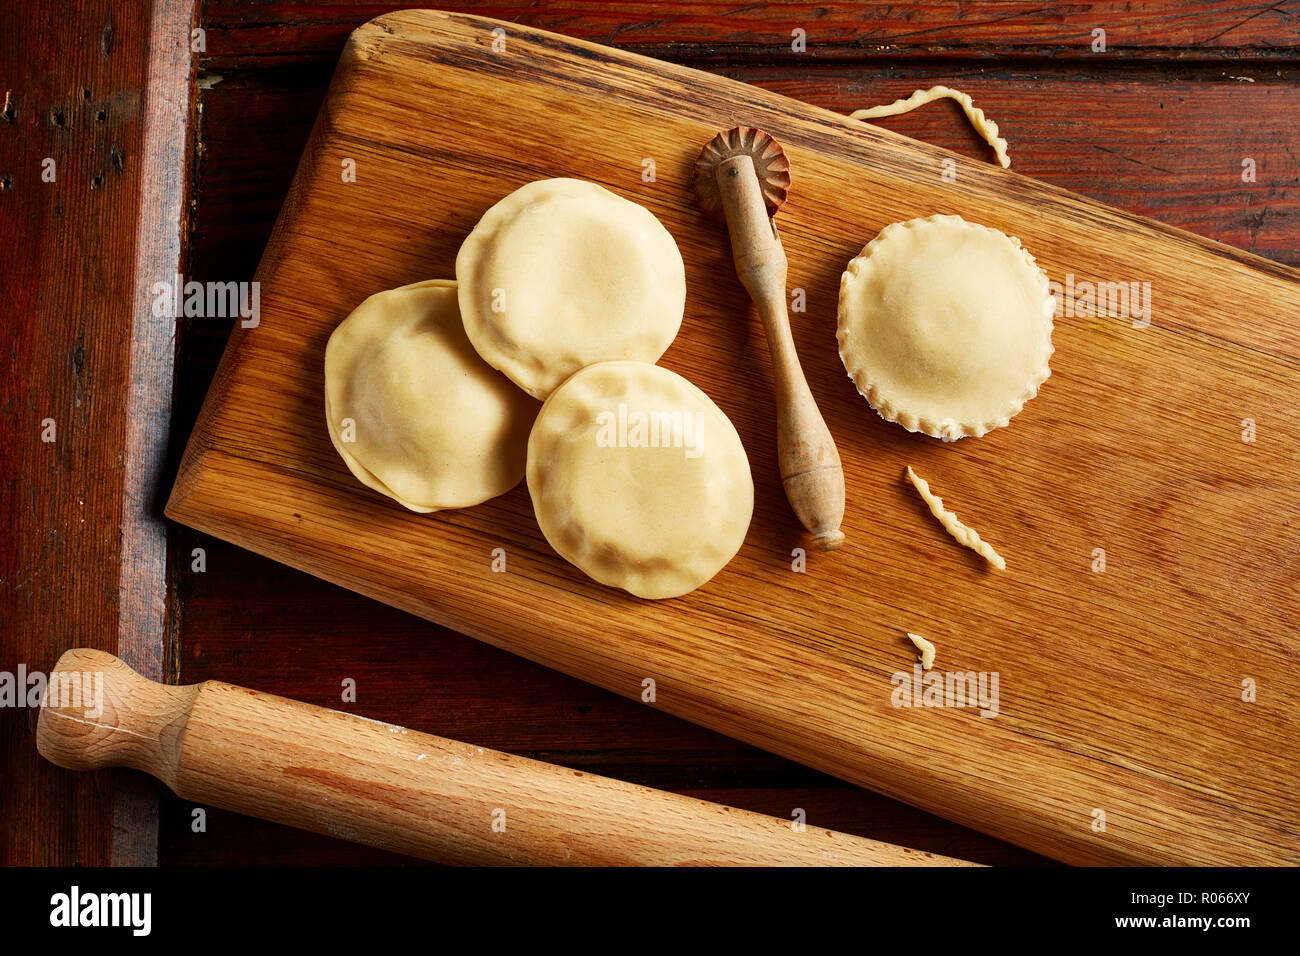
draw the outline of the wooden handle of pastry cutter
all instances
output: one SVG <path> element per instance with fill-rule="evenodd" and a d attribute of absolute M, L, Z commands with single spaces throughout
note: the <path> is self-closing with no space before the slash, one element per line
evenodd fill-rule
<path fill-rule="evenodd" d="M 91 649 L 72 649 L 62 656 L 50 678 L 36 733 L 39 752 L 58 766 L 81 771 L 126 765 L 157 777 L 185 799 L 405 854 L 453 864 L 632 865 L 780 865 L 803 864 L 900 865 L 971 865 L 961 861 L 809 826 L 800 833 L 782 820 L 518 757 L 219 682 L 182 686 L 159 685 L 140 676 L 114 655 Z"/>
<path fill-rule="evenodd" d="M 737 274 L 759 310 L 770 348 L 777 392 L 779 468 L 786 494 L 799 520 L 814 536 L 814 545 L 825 552 L 840 547 L 845 537 L 840 529 L 845 509 L 845 482 L 838 450 L 808 386 L 795 349 L 786 308 L 787 260 L 774 222 L 767 213 L 752 157 L 739 155 L 720 162 L 714 172 L 728 226 Z"/>

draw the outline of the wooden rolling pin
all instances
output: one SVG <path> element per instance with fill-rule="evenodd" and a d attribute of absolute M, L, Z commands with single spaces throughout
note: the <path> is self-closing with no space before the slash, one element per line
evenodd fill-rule
<path fill-rule="evenodd" d="M 791 822 L 481 748 L 216 681 L 184 686 L 162 685 L 143 678 L 114 655 L 91 649 L 73 649 L 61 656 L 51 677 L 36 733 L 39 753 L 59 766 L 80 771 L 125 765 L 154 775 L 184 799 L 400 853 L 451 864 L 632 865 L 965 865 L 969 863 L 810 826 L 796 832 Z M 74 676 L 79 694 L 67 693 Z"/>
<path fill-rule="evenodd" d="M 813 545 L 824 552 L 840 548 L 845 536 L 840 529 L 845 509 L 845 481 L 838 449 L 809 388 L 794 345 L 786 305 L 787 259 L 773 218 L 788 197 L 789 164 L 780 145 L 765 131 L 738 126 L 714 137 L 702 151 L 696 166 L 694 182 L 697 202 L 705 212 L 728 224 L 736 273 L 759 311 L 771 355 L 776 391 L 779 469 L 785 492 L 795 514 L 813 537 Z"/>

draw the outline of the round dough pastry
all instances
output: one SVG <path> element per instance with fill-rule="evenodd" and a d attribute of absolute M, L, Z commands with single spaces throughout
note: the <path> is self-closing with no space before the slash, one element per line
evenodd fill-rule
<path fill-rule="evenodd" d="M 423 513 L 477 504 L 505 492 L 517 484 L 524 474 L 527 435 L 539 406 L 483 361 L 468 342 L 459 316 L 455 281 L 430 280 L 371 295 L 338 326 L 329 339 L 325 355 L 325 403 L 329 437 L 356 479 L 414 511 Z"/>
<path fill-rule="evenodd" d="M 704 392 L 676 373 L 644 362 L 605 362 L 581 369 L 551 394 L 537 417 L 528 444 L 527 481 L 541 531 L 559 554 L 599 582 L 624 589 L 641 598 L 657 599 L 680 596 L 704 584 L 728 563 L 741 547 L 753 514 L 753 483 L 746 452 L 732 423 Z"/>
<path fill-rule="evenodd" d="M 462 244 L 455 265 L 466 332 L 483 359 L 540 400 L 577 369 L 603 360 L 657 361 L 674 339 L 682 321 L 685 299 L 685 276 L 682 256 L 673 238 L 652 212 L 597 185 L 577 179 L 560 178 L 533 182 L 516 190 L 491 207 Z"/>
<path fill-rule="evenodd" d="M 1054 302 L 1047 275 L 1014 237 L 953 215 L 938 215 L 887 225 L 849 265 L 841 280 L 838 316 L 839 355 L 859 390 L 882 417 L 911 430 L 947 440 L 978 436 L 1008 424 L 1050 375 Z"/>

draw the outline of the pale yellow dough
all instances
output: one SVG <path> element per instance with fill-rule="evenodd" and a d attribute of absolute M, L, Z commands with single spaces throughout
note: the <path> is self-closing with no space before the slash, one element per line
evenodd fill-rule
<path fill-rule="evenodd" d="M 923 670 L 927 670 L 932 667 L 936 654 L 936 649 L 934 644 L 922 636 L 907 631 L 907 636 L 920 653 L 920 662 Z"/>
<path fill-rule="evenodd" d="M 962 545 L 973 550 L 984 558 L 998 570 L 1006 570 L 1006 562 L 991 545 L 982 540 L 978 532 L 964 524 L 958 519 L 955 513 L 945 508 L 942 498 L 932 492 L 927 481 L 916 474 L 912 468 L 907 466 L 907 476 L 929 508 L 931 512 L 951 536 Z"/>
<path fill-rule="evenodd" d="M 888 224 L 848 265 L 841 282 L 838 316 L 839 355 L 859 390 L 882 417 L 912 430 L 947 440 L 978 436 L 1008 424 L 1050 375 L 1052 319 L 1055 304 L 1046 275 L 1016 238 L 950 214 Z"/>
<path fill-rule="evenodd" d="M 682 257 L 672 236 L 649 210 L 591 182 L 561 178 L 534 182 L 515 190 L 488 210 L 461 246 L 455 263 L 466 332 L 482 358 L 532 395 L 542 399 L 578 368 L 603 360 L 657 361 L 676 336 L 684 313 L 685 275 Z"/>
<path fill-rule="evenodd" d="M 627 590 L 638 597 L 656 599 L 680 596 L 706 583 L 732 559 L 742 545 L 752 517 L 754 490 L 747 454 L 731 421 L 704 393 L 678 374 L 643 362 L 609 362 L 592 365 L 576 373 L 550 395 L 537 418 L 528 443 L 527 482 L 541 530 L 558 553 L 598 582 Z"/>
<path fill-rule="evenodd" d="M 970 123 L 993 149 L 1000 166 L 1007 169 L 1010 165 L 1007 140 L 1000 136 L 997 124 L 986 116 L 983 110 L 975 106 L 970 95 L 942 84 L 928 89 L 916 91 L 908 97 L 889 104 L 858 110 L 850 114 L 850 118 L 864 121 L 892 116 L 907 112 L 942 98 L 950 98 L 958 102 Z"/>
<path fill-rule="evenodd" d="M 480 358 L 465 336 L 458 309 L 456 283 L 446 280 L 430 280 L 371 295 L 333 331 L 325 353 L 325 403 L 329 437 L 356 479 L 414 511 L 423 512 L 474 505 L 510 490 L 523 477 L 528 433 L 539 406 Z"/>

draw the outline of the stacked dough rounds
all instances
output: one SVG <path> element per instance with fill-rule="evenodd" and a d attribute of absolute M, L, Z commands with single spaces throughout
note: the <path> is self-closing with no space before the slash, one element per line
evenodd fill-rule
<path fill-rule="evenodd" d="M 461 246 L 456 263 L 460 305 L 468 337 L 482 358 L 532 395 L 542 400 L 564 379 L 586 365 L 605 360 L 657 361 L 677 334 L 684 311 L 685 277 L 681 255 L 671 235 L 648 210 L 593 183 L 565 178 L 533 182 L 516 190 L 490 208 Z"/>
<path fill-rule="evenodd" d="M 711 579 L 739 551 L 752 517 L 754 488 L 748 460 L 738 435 L 728 418 L 704 393 L 678 374 L 644 362 L 606 362 L 585 367 L 550 394 L 537 418 L 528 443 L 527 481 L 540 527 L 555 551 L 599 582 L 622 588 L 642 598 L 668 598 L 685 594 Z"/>
<path fill-rule="evenodd" d="M 682 377 L 654 365 L 681 327 L 685 296 L 684 265 L 673 238 L 649 211 L 590 182 L 555 178 L 525 185 L 491 207 L 462 245 L 456 264 L 457 281 L 425 281 L 371 296 L 337 327 L 325 351 L 326 412 L 331 439 L 351 471 L 364 484 L 419 512 L 473 505 L 510 490 L 526 472 L 538 523 L 554 550 L 596 580 L 648 599 L 683 595 L 711 579 L 740 549 L 752 517 L 754 489 L 747 456 L 731 421 L 705 394 Z"/>
<path fill-rule="evenodd" d="M 505 492 L 517 484 L 524 474 L 527 435 L 539 405 L 481 360 L 466 337 L 458 310 L 455 282 L 434 279 L 371 295 L 333 331 L 325 354 L 326 414 L 331 441 L 358 480 L 418 513 L 474 505 Z"/>
<path fill-rule="evenodd" d="M 1048 377 L 1054 304 L 1046 275 L 1015 238 L 949 214 L 890 224 L 850 262 L 841 282 L 838 327 L 841 359 L 858 388 L 882 417 L 917 432 L 948 440 L 979 436 L 1009 423 Z"/>

